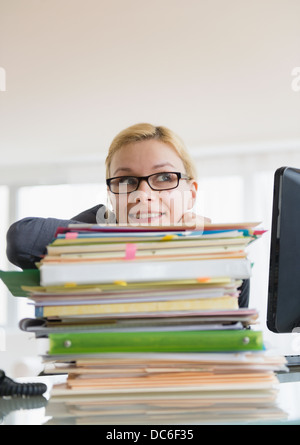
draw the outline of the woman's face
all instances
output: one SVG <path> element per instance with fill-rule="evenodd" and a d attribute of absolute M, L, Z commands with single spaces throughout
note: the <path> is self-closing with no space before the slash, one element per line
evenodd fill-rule
<path fill-rule="evenodd" d="M 111 202 L 119 224 L 150 225 L 172 225 L 180 223 L 182 216 L 192 208 L 196 199 L 197 183 L 193 180 L 186 180 L 180 179 L 178 187 L 172 190 L 156 191 L 152 190 L 146 181 L 142 180 L 137 190 L 128 194 L 114 194 L 109 191 L 109 197 Z M 110 177 L 125 176 L 147 176 L 155 173 L 166 172 L 178 172 L 186 174 L 183 162 L 176 152 L 170 145 L 154 139 L 131 143 L 122 147 L 113 155 L 110 167 Z"/>

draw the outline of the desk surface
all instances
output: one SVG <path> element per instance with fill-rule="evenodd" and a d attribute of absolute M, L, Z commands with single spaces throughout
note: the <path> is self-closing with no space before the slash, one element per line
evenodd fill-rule
<path fill-rule="evenodd" d="M 50 392 L 53 385 L 65 382 L 66 376 L 60 375 L 58 376 L 45 376 L 41 377 L 18 379 L 18 381 L 28 382 L 31 381 L 40 381 L 47 384 L 48 390 L 44 397 L 32 400 L 34 408 L 30 409 L 29 400 L 8 400 L 0 399 L 0 425 L 29 425 L 56 424 L 51 417 L 47 415 L 46 407 L 48 403 Z M 285 415 L 280 419 L 272 419 L 264 416 L 258 420 L 248 420 L 238 421 L 235 419 L 229 419 L 222 421 L 216 417 L 210 419 L 206 417 L 205 420 L 199 418 L 199 422 L 193 420 L 192 424 L 241 424 L 300 424 L 300 372 L 297 371 L 278 375 L 279 380 L 277 400 L 277 405 Z M 59 424 L 73 424 L 72 419 L 68 418 L 59 420 Z M 176 424 L 176 422 L 167 422 L 164 424 Z M 133 417 L 131 425 L 136 425 Z M 20 408 L 20 403 L 24 405 Z"/>

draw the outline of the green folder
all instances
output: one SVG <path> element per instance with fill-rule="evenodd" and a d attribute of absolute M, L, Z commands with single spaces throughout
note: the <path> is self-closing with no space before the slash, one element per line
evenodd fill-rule
<path fill-rule="evenodd" d="M 154 332 L 148 331 L 138 332 L 134 332 L 86 333 L 79 333 L 49 334 L 49 342 L 50 346 L 49 351 L 49 355 L 64 354 L 80 354 L 138 352 L 228 352 L 259 350 L 263 350 L 263 337 L 261 331 L 254 331 L 243 329 L 237 330 L 178 331 L 168 331 Z"/>
<path fill-rule="evenodd" d="M 22 286 L 40 286 L 40 273 L 38 269 L 27 269 L 22 271 L 4 271 L 0 270 L 0 278 L 4 283 L 7 287 L 13 296 L 22 297 L 28 297 L 28 293 L 22 289 Z"/>

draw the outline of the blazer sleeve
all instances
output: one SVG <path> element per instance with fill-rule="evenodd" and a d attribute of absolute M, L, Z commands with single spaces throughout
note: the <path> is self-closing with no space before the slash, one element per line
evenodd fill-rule
<path fill-rule="evenodd" d="M 35 263 L 41 260 L 42 255 L 44 255 L 46 251 L 46 246 L 53 240 L 56 229 L 60 226 L 65 227 L 73 221 L 54 219 L 56 218 L 33 218 L 29 217 L 20 220 L 11 225 L 7 233 L 7 250 L 6 248 L 7 257 L 11 263 L 23 269 L 36 268 Z"/>
<path fill-rule="evenodd" d="M 56 231 L 58 227 L 66 227 L 70 224 L 79 223 L 96 223 L 96 215 L 101 205 L 98 205 L 75 216 L 70 220 L 51 218 L 46 218 L 28 217 L 20 220 L 11 225 L 7 233 L 7 246 L 6 251 L 8 260 L 13 264 L 23 269 L 36 268 L 35 263 L 40 261 L 41 257 L 46 253 L 46 246 L 53 240 Z"/>

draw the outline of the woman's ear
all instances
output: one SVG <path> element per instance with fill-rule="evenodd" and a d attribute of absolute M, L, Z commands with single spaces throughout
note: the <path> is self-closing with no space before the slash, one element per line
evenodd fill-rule
<path fill-rule="evenodd" d="M 194 206 L 196 202 L 198 187 L 198 183 L 194 180 L 192 180 L 190 184 L 191 198 L 189 205 L 189 209 L 192 209 Z"/>

